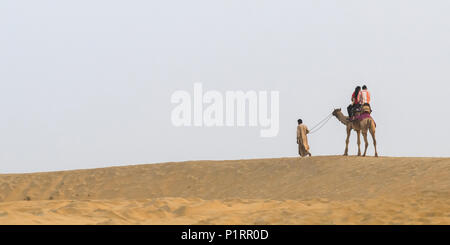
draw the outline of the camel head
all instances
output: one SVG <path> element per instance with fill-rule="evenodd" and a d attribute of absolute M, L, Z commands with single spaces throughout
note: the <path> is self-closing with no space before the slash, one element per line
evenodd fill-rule
<path fill-rule="evenodd" d="M 333 116 L 337 116 L 337 113 L 340 112 L 341 112 L 341 108 L 337 108 L 339 109 L 334 109 L 334 110 L 332 114 Z"/>

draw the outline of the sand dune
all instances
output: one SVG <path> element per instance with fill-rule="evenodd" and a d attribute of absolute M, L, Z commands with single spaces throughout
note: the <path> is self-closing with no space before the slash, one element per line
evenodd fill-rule
<path fill-rule="evenodd" d="M 139 165 L 122 167 L 29 174 L 0 174 L 0 224 L 450 224 L 450 158 L 396 158 L 386 157 L 374 158 L 323 156 L 325 157 L 265 159 L 230 161 L 201 161 Z"/>

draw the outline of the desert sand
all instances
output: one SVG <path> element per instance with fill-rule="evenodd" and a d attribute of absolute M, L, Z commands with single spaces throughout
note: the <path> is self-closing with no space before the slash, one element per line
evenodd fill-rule
<path fill-rule="evenodd" d="M 427 158 L 318 156 L 307 158 L 288 158 L 220 161 L 197 161 L 126 166 L 122 167 L 25 174 L 0 174 L 0 224 L 263 224 L 450 224 L 450 158 Z"/>

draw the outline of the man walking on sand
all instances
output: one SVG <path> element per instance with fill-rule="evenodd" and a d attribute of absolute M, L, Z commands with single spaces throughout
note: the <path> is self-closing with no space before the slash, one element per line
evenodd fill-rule
<path fill-rule="evenodd" d="M 309 151 L 310 148 L 308 144 L 307 133 L 308 135 L 309 131 L 306 125 L 303 124 L 301 119 L 298 119 L 297 136 L 297 142 L 299 149 L 299 154 L 302 158 L 303 157 L 308 155 L 311 156 L 311 153 Z"/>

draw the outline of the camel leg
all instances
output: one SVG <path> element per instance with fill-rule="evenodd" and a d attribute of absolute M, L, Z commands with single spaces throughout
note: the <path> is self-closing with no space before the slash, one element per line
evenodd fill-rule
<path fill-rule="evenodd" d="M 351 128 L 347 127 L 347 133 L 346 144 L 345 153 L 344 151 L 344 156 L 347 156 L 348 154 L 348 148 L 349 140 L 351 133 Z"/>
<path fill-rule="evenodd" d="M 370 129 L 370 133 L 372 137 L 375 150 L 375 157 L 378 157 L 376 142 L 375 133 L 375 129 L 371 128 Z"/>
<path fill-rule="evenodd" d="M 368 146 L 367 131 L 363 132 L 363 135 L 365 143 L 365 148 L 363 156 L 364 158 L 366 155 Z"/>
<path fill-rule="evenodd" d="M 358 152 L 358 156 L 361 156 L 361 151 L 360 146 L 361 142 L 360 137 L 360 131 L 357 131 L 357 138 Z"/>

